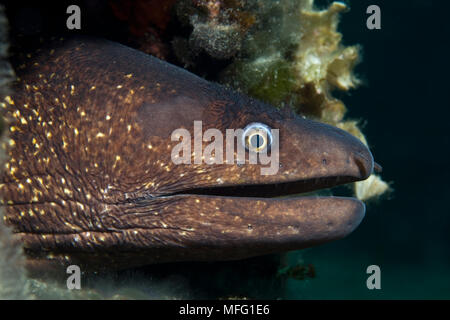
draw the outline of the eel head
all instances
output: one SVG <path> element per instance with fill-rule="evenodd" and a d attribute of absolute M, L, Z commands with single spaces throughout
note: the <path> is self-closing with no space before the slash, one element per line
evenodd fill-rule
<path fill-rule="evenodd" d="M 354 198 L 305 196 L 299 194 L 365 179 L 372 173 L 374 162 L 369 149 L 353 136 L 335 127 L 305 119 L 290 112 L 281 110 L 204 80 L 181 69 L 121 45 L 101 40 L 83 39 L 63 42 L 51 50 L 25 62 L 17 69 L 20 77 L 12 97 L 7 97 L 3 104 L 11 134 L 8 149 L 10 156 L 2 181 L 3 204 L 6 208 L 5 220 L 22 240 L 26 251 L 35 263 L 75 263 L 97 267 L 127 267 L 162 262 L 196 260 L 229 260 L 304 248 L 342 238 L 354 230 L 364 217 L 365 205 Z M 182 141 L 188 142 L 184 151 L 191 163 L 175 163 L 173 155 Z M 244 130 L 243 138 L 232 138 L 233 152 L 227 152 L 227 131 Z M 219 159 L 221 149 L 223 162 L 208 162 L 212 154 Z M 237 163 L 239 146 L 244 153 L 244 161 Z M 266 163 L 260 157 L 262 148 L 267 151 Z M 250 156 L 256 149 L 257 159 L 252 162 Z M 214 140 L 214 154 L 208 148 Z M 176 137 L 178 133 L 184 134 L 181 140 Z"/>

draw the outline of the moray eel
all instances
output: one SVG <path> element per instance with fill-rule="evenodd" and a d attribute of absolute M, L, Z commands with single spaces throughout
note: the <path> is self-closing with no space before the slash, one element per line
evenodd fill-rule
<path fill-rule="evenodd" d="M 105 40 L 88 38 L 59 40 L 52 47 L 27 57 L 16 66 L 18 76 L 13 95 L 5 97 L 0 103 L 11 135 L 3 144 L 10 156 L 3 174 L 1 184 L 2 204 L 6 212 L 4 219 L 24 246 L 30 268 L 58 267 L 77 264 L 88 269 L 121 268 L 176 261 L 214 261 L 240 259 L 254 256 L 300 249 L 343 238 L 359 225 L 365 214 L 365 204 L 353 198 L 337 197 L 297 196 L 302 193 L 365 179 L 372 173 L 374 164 L 372 155 L 366 146 L 350 134 L 331 126 L 306 119 L 286 110 L 280 110 L 219 85 L 209 82 L 182 69 L 125 46 Z M 203 123 L 202 131 L 215 127 L 221 131 L 243 128 L 252 122 L 279 129 L 279 168 L 275 175 L 260 175 L 261 163 L 231 164 L 175 164 L 171 159 L 171 149 L 179 142 L 171 140 L 171 133 L 178 128 L 184 128 L 193 134 L 194 120 Z"/>

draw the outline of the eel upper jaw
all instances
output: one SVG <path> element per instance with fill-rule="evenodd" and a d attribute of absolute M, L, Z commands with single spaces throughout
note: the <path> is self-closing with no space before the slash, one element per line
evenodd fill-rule
<path fill-rule="evenodd" d="M 177 191 L 171 195 L 177 195 L 181 194 L 188 195 L 198 195 L 232 197 L 251 197 L 266 198 L 281 197 L 317 191 L 324 189 L 359 181 L 367 179 L 380 165 L 375 163 L 369 151 L 366 155 L 359 153 L 355 154 L 353 158 L 357 170 L 350 174 L 346 174 L 330 176 L 311 177 L 304 179 L 300 179 L 286 182 L 281 180 L 267 183 L 244 184 L 214 185 L 203 187 L 191 188 Z"/>

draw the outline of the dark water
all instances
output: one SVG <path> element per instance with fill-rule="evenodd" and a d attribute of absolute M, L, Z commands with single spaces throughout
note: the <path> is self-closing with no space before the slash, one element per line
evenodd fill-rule
<path fill-rule="evenodd" d="M 375 158 L 383 167 L 383 179 L 392 182 L 394 193 L 377 203 L 368 203 L 366 217 L 359 228 L 345 240 L 308 250 L 303 255 L 306 260 L 311 261 L 316 265 L 318 277 L 306 283 L 290 281 L 288 296 L 294 298 L 360 298 L 364 299 L 419 298 L 450 298 L 450 212 L 448 199 L 450 195 L 449 178 L 450 151 L 449 127 L 450 103 L 448 98 L 449 84 L 449 35 L 448 16 L 450 12 L 450 6 L 444 1 L 354 1 L 350 3 L 351 11 L 344 15 L 341 26 L 345 44 L 360 43 L 363 47 L 363 60 L 357 69 L 367 84 L 343 98 L 350 111 L 348 116 L 367 120 L 363 130 L 370 144 Z M 379 4 L 382 14 L 382 30 L 371 31 L 365 28 L 365 10 L 369 4 Z M 368 290 L 366 286 L 366 267 L 372 263 L 381 267 L 381 290 Z"/>
<path fill-rule="evenodd" d="M 231 294 L 255 297 L 278 297 L 300 299 L 335 299 L 450 298 L 450 216 L 449 201 L 450 193 L 449 150 L 450 146 L 449 121 L 450 114 L 449 89 L 449 22 L 450 6 L 443 0 L 394 0 L 376 1 L 354 0 L 349 3 L 352 10 L 344 15 L 340 27 L 345 44 L 361 44 L 363 48 L 363 60 L 356 70 L 366 84 L 348 94 L 340 95 L 349 109 L 348 118 L 365 120 L 363 129 L 377 162 L 383 166 L 383 178 L 392 183 L 393 192 L 380 200 L 367 203 L 366 217 L 359 228 L 346 239 L 288 255 L 291 265 L 298 262 L 314 265 L 316 276 L 305 280 L 288 279 L 284 287 L 275 276 L 278 259 L 272 257 L 246 262 L 219 264 L 177 264 L 146 270 L 163 278 L 181 274 L 190 287 L 198 286 L 201 296 L 211 297 Z M 382 14 L 382 29 L 370 31 L 366 27 L 366 7 L 371 4 L 379 4 Z M 368 265 L 378 265 L 381 270 L 381 290 L 368 290 L 366 284 Z M 323 6 L 331 1 L 318 1 Z M 30 21 L 30 25 L 43 22 Z"/>

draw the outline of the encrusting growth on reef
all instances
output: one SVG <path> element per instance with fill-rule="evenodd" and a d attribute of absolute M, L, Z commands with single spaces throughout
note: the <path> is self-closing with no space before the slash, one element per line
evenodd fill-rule
<path fill-rule="evenodd" d="M 25 260 L 21 243 L 16 240 L 13 235 L 12 230 L 3 223 L 4 215 L 3 207 L 0 210 L 0 299 L 27 299 L 29 296 L 29 289 L 24 267 Z M 8 56 L 7 23 L 3 7 L 0 5 L 0 97 L 9 94 L 10 90 L 10 85 L 14 78 L 14 73 L 12 68 L 8 61 Z M 0 135 L 0 139 L 3 143 L 8 136 L 4 132 L 3 119 L 1 119 Z M 2 170 L 6 159 L 4 149 L 0 149 L 0 163 Z"/>

